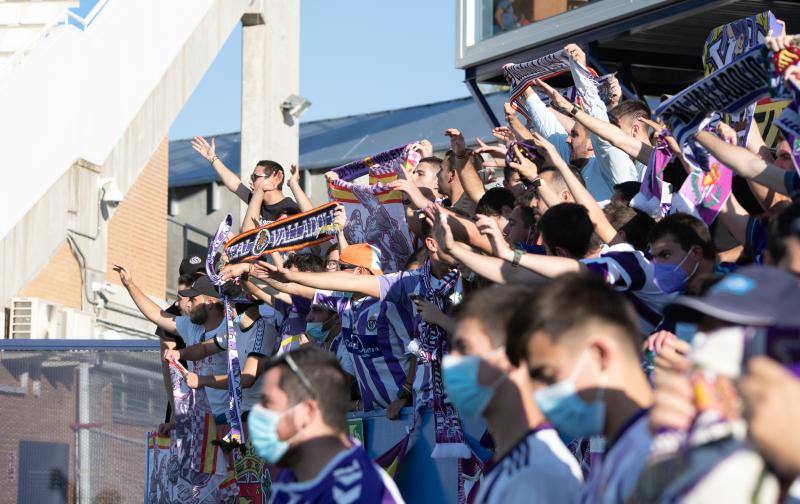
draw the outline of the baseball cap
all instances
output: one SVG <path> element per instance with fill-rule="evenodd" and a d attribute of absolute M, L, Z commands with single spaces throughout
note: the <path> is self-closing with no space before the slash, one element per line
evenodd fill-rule
<path fill-rule="evenodd" d="M 707 293 L 701 297 L 680 296 L 665 309 L 665 316 L 676 320 L 693 322 L 699 320 L 701 315 L 707 315 L 736 325 L 794 327 L 800 327 L 800 311 L 796 302 L 800 297 L 800 284 L 794 276 L 783 270 L 769 266 L 754 266 L 741 267 L 725 277 L 709 289 Z"/>
<path fill-rule="evenodd" d="M 220 294 L 217 288 L 207 276 L 203 275 L 196 279 L 188 289 L 181 290 L 177 293 L 183 297 L 194 297 L 199 295 L 203 295 L 215 298 L 219 298 Z"/>
<path fill-rule="evenodd" d="M 204 258 L 198 255 L 191 255 L 184 258 L 181 262 L 179 268 L 179 273 L 181 276 L 186 275 L 194 275 L 198 273 L 202 273 L 205 274 L 205 263 Z"/>
<path fill-rule="evenodd" d="M 343 250 L 340 255 L 340 261 L 354 266 L 358 266 L 366 268 L 375 275 L 382 275 L 383 273 L 380 267 L 381 254 L 379 249 L 366 243 L 355 244 L 350 245 Z"/>

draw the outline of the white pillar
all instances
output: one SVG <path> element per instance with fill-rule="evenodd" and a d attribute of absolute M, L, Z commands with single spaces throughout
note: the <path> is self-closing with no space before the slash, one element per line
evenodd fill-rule
<path fill-rule="evenodd" d="M 270 158 L 284 166 L 288 180 L 290 165 L 299 162 L 299 133 L 298 120 L 281 110 L 280 104 L 292 94 L 299 95 L 300 0 L 256 0 L 242 19 L 243 26 L 242 41 L 242 96 L 241 133 L 241 177 L 246 185 L 257 161 Z M 242 204 L 242 218 L 247 208 Z M 284 192 L 289 194 L 288 187 L 284 183 Z"/>

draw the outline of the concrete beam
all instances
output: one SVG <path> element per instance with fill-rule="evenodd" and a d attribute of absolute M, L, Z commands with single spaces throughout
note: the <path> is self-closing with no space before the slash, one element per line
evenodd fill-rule
<path fill-rule="evenodd" d="M 300 2 L 296 0 L 261 0 L 254 2 L 243 17 L 242 54 L 241 174 L 242 180 L 246 185 L 257 161 L 270 158 L 285 167 L 287 178 L 290 164 L 297 164 L 299 156 L 299 126 L 297 120 L 281 110 L 280 105 L 288 96 L 299 93 L 299 62 Z M 241 213 L 243 218 L 246 207 L 243 203 Z M 284 184 L 284 190 L 288 194 L 288 187 Z"/>

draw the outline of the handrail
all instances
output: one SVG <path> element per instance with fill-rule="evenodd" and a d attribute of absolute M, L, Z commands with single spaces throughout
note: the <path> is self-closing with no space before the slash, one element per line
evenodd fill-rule
<path fill-rule="evenodd" d="M 40 30 L 36 37 L 15 52 L 5 63 L 0 69 L 0 79 L 6 74 L 9 69 L 19 62 L 43 40 L 50 32 L 54 28 L 63 24 L 69 24 L 69 19 L 73 19 L 80 27 L 81 31 L 85 31 L 103 9 L 108 4 L 109 0 L 99 0 L 98 2 L 85 18 L 82 17 L 67 8 L 56 16 Z"/>
<path fill-rule="evenodd" d="M 158 339 L 146 340 L 95 340 L 73 339 L 0 339 L 0 352 L 7 351 L 86 351 L 99 350 L 112 351 L 116 350 L 139 351 L 160 351 L 160 346 Z"/>
<path fill-rule="evenodd" d="M 80 16 L 74 12 L 69 10 L 67 12 L 67 16 L 75 21 L 82 26 L 84 30 L 91 24 L 103 8 L 108 4 L 109 0 L 99 0 L 97 3 L 85 18 Z"/>

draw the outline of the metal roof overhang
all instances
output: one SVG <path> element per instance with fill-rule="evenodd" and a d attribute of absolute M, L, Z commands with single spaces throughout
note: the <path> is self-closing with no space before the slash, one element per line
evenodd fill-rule
<path fill-rule="evenodd" d="M 601 73 L 616 71 L 628 94 L 643 96 L 677 92 L 703 76 L 701 57 L 703 45 L 710 31 L 717 26 L 770 9 L 778 19 L 784 20 L 790 33 L 800 31 L 800 26 L 794 21 L 800 19 L 800 1 L 717 0 L 680 0 L 656 5 L 649 9 L 637 11 L 594 27 L 587 21 L 586 28 L 568 31 L 535 45 L 520 45 L 517 50 L 465 67 L 465 80 L 472 93 L 476 83 L 505 84 L 501 67 L 506 63 L 528 61 L 559 50 L 569 43 L 578 43 L 586 50 L 590 64 Z M 601 6 L 606 0 L 561 14 L 550 19 L 581 15 L 582 10 Z M 569 81 L 568 75 L 554 78 L 555 86 L 564 85 Z M 537 23 L 518 30 L 534 29 Z M 565 28 L 575 23 L 561 22 Z"/>

